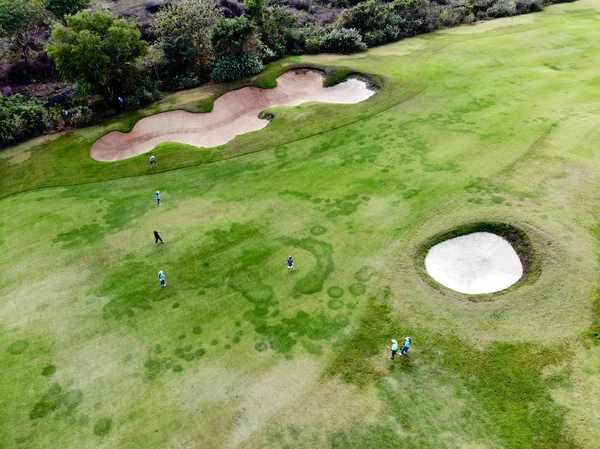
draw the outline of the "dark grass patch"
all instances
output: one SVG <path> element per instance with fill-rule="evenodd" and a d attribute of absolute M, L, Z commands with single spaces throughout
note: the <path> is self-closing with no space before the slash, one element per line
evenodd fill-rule
<path fill-rule="evenodd" d="M 258 342 L 255 344 L 255 348 L 258 352 L 262 352 L 268 349 L 268 345 L 266 342 L 262 341 L 260 342 Z"/>
<path fill-rule="evenodd" d="M 374 267 L 367 266 L 363 266 L 359 271 L 355 273 L 355 279 L 360 282 L 366 282 L 370 280 L 377 272 Z"/>
<path fill-rule="evenodd" d="M 382 351 L 384 343 L 392 333 L 392 322 L 390 318 L 391 308 L 389 304 L 389 290 L 384 290 L 382 299 L 369 298 L 364 315 L 359 324 L 358 328 L 345 343 L 325 372 L 328 376 L 340 376 L 345 382 L 355 384 L 362 387 L 371 384 L 382 377 L 382 373 L 374 368 L 368 358 Z"/>
<path fill-rule="evenodd" d="M 49 377 L 53 375 L 56 371 L 57 369 L 55 365 L 49 365 L 45 367 L 44 367 L 41 373 L 43 375 L 41 376 Z"/>
<path fill-rule="evenodd" d="M 592 303 L 592 321 L 589 328 L 584 332 L 584 338 L 590 343 L 594 345 L 600 345 L 600 287 L 596 292 L 595 296 Z M 599 224 L 590 230 L 600 244 L 600 224 Z"/>
<path fill-rule="evenodd" d="M 318 225 L 316 225 L 310 228 L 310 231 L 312 235 L 319 236 L 324 234 L 328 231 L 327 230 L 324 226 Z"/>
<path fill-rule="evenodd" d="M 107 435 L 110 431 L 112 426 L 112 420 L 109 418 L 102 418 L 98 420 L 95 422 L 93 432 L 95 436 L 103 436 Z"/>
<path fill-rule="evenodd" d="M 25 340 L 17 340 L 8 347 L 7 350 L 10 354 L 14 355 L 18 355 L 23 353 L 28 348 L 29 344 L 29 342 Z"/>
<path fill-rule="evenodd" d="M 70 416 L 83 401 L 83 393 L 79 390 L 71 390 L 65 391 L 58 383 L 54 383 L 33 407 L 29 415 L 30 420 L 34 420 L 44 418 L 54 412 L 60 412 L 60 416 Z"/>
<path fill-rule="evenodd" d="M 160 356 L 165 352 L 161 345 L 156 345 L 149 350 L 148 357 L 144 363 L 144 380 L 151 381 L 155 379 L 160 375 L 169 371 L 176 372 L 180 372 L 184 369 L 180 362 L 183 361 L 190 363 L 202 357 L 206 354 L 206 350 L 202 348 L 193 349 L 193 345 L 189 344 L 184 346 L 178 346 L 174 351 L 172 356 Z"/>
<path fill-rule="evenodd" d="M 278 324 L 270 324 L 260 318 L 255 320 L 255 331 L 262 336 L 263 340 L 255 346 L 258 351 L 264 350 L 268 347 L 275 352 L 288 354 L 297 343 L 300 337 L 306 337 L 311 340 L 321 340 L 325 341 L 330 340 L 344 329 L 349 323 L 349 318 L 343 314 L 338 314 L 332 317 L 322 312 L 316 315 L 312 315 L 303 311 L 298 311 L 296 315 L 290 318 L 283 318 Z"/>
<path fill-rule="evenodd" d="M 354 283 L 356 284 L 352 284 L 349 288 L 349 291 L 355 296 L 359 296 L 364 295 L 366 291 L 366 287 L 364 284 L 360 283 Z"/>
<path fill-rule="evenodd" d="M 344 306 L 344 302 L 338 299 L 331 299 L 328 303 L 328 307 L 333 310 L 339 310 L 343 308 Z"/>
<path fill-rule="evenodd" d="M 344 291 L 341 287 L 333 286 L 334 287 L 330 287 L 327 292 L 328 294 L 331 298 L 339 298 L 343 296 L 344 295 Z"/>
<path fill-rule="evenodd" d="M 62 243 L 61 248 L 66 249 L 84 246 L 100 241 L 104 238 L 104 228 L 100 225 L 96 223 L 84 225 L 77 229 L 64 233 L 59 234 L 51 241 L 54 243 Z"/>
<path fill-rule="evenodd" d="M 334 265 L 332 257 L 333 249 L 331 245 L 325 242 L 311 238 L 301 239 L 294 239 L 287 237 L 278 239 L 284 246 L 299 248 L 310 252 L 316 260 L 315 266 L 305 275 L 296 282 L 293 288 L 293 295 L 295 299 L 303 295 L 311 295 L 322 291 L 324 282 L 334 270 Z"/>
<path fill-rule="evenodd" d="M 324 354 L 322 345 L 315 344 L 307 342 L 303 342 L 303 346 L 306 351 L 311 354 L 320 356 Z"/>
<path fill-rule="evenodd" d="M 420 276 L 431 286 L 439 290 L 447 290 L 447 288 L 438 283 L 427 274 L 425 267 L 425 259 L 430 248 L 441 242 L 462 236 L 478 232 L 487 232 L 500 236 L 509 242 L 517 254 L 523 267 L 523 275 L 519 281 L 507 289 L 490 294 L 478 295 L 474 302 L 480 302 L 491 301 L 497 296 L 513 290 L 524 284 L 533 284 L 541 274 L 541 263 L 531 238 L 525 231 L 512 225 L 498 222 L 476 222 L 460 225 L 451 230 L 435 235 L 417 247 L 414 255 L 415 267 Z"/>

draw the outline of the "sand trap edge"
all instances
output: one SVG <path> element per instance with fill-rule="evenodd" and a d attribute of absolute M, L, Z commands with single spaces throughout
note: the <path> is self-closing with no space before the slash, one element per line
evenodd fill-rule
<path fill-rule="evenodd" d="M 479 222 L 472 222 L 458 225 L 454 228 L 434 235 L 417 246 L 413 254 L 413 260 L 415 269 L 423 281 L 436 290 L 442 293 L 449 293 L 467 298 L 471 302 L 489 302 L 526 284 L 534 284 L 541 274 L 541 261 L 536 250 L 532 239 L 527 232 L 519 227 L 507 223 L 490 221 L 483 221 Z M 428 274 L 425 268 L 425 259 L 430 248 L 437 244 L 447 240 L 477 232 L 487 232 L 495 234 L 503 238 L 509 242 L 520 259 L 523 270 L 523 274 L 520 280 L 506 289 L 492 293 L 471 295 L 457 292 L 439 283 Z"/>

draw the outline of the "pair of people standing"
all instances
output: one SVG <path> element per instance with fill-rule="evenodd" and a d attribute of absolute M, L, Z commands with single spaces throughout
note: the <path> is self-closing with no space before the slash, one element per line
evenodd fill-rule
<path fill-rule="evenodd" d="M 407 336 L 404 341 L 404 343 L 400 356 L 402 356 L 406 355 L 409 349 L 412 342 L 410 337 Z M 393 339 L 391 341 L 392 343 L 392 347 L 390 348 L 389 346 L 386 348 L 391 349 L 392 355 L 391 353 L 391 359 L 394 360 L 399 347 L 397 340 Z"/>

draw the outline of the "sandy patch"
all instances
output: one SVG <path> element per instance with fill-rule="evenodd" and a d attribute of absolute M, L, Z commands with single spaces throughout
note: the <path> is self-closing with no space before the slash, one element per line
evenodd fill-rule
<path fill-rule="evenodd" d="M 482 294 L 496 292 L 507 288 L 515 283 L 522 277 L 523 268 L 518 256 L 508 241 L 494 234 L 486 232 L 478 232 L 444 241 L 430 248 L 425 260 L 425 265 L 429 275 L 443 285 L 461 293 L 470 294 Z"/>
<path fill-rule="evenodd" d="M 262 110 L 277 106 L 295 106 L 312 101 L 343 104 L 353 104 L 367 99 L 376 93 L 367 87 L 366 83 L 357 79 L 350 79 L 330 88 L 323 87 L 323 77 L 316 71 L 295 72 L 291 71 L 284 74 L 277 79 L 278 86 L 273 89 L 262 89 L 255 87 L 247 87 L 224 94 L 215 101 L 213 110 L 209 113 L 191 113 L 179 110 L 157 114 L 139 121 L 130 133 L 114 131 L 97 140 L 91 148 L 91 157 L 96 160 L 106 162 L 126 159 L 148 152 L 161 142 L 178 142 L 199 147 L 213 147 L 227 143 L 238 135 L 264 128 L 269 122 L 257 116 Z"/>

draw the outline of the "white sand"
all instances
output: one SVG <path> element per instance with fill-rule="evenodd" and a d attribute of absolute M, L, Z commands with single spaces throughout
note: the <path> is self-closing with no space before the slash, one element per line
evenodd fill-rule
<path fill-rule="evenodd" d="M 460 293 L 471 294 L 482 294 L 495 292 L 503 290 L 517 282 L 523 276 L 523 268 L 518 256 L 508 241 L 494 234 L 485 232 L 477 232 L 448 240 L 433 246 L 429 251 L 425 260 L 426 270 L 431 277 L 441 284 Z"/>
<path fill-rule="evenodd" d="M 238 135 L 264 128 L 270 122 L 258 118 L 259 112 L 277 106 L 295 106 L 312 101 L 345 104 L 358 103 L 372 96 L 375 92 L 367 87 L 366 83 L 357 79 L 351 79 L 329 88 L 323 88 L 323 76 L 315 71 L 294 72 L 290 71 L 277 78 L 277 87 L 273 89 L 262 89 L 255 87 L 247 87 L 226 93 L 215 101 L 213 111 L 206 113 L 191 113 L 179 110 L 157 114 L 140 120 L 129 133 L 113 131 L 99 139 L 91 146 L 91 157 L 96 160 L 108 162 L 130 158 L 150 151 L 158 144 L 164 142 L 178 142 L 207 148 L 225 144 Z"/>

